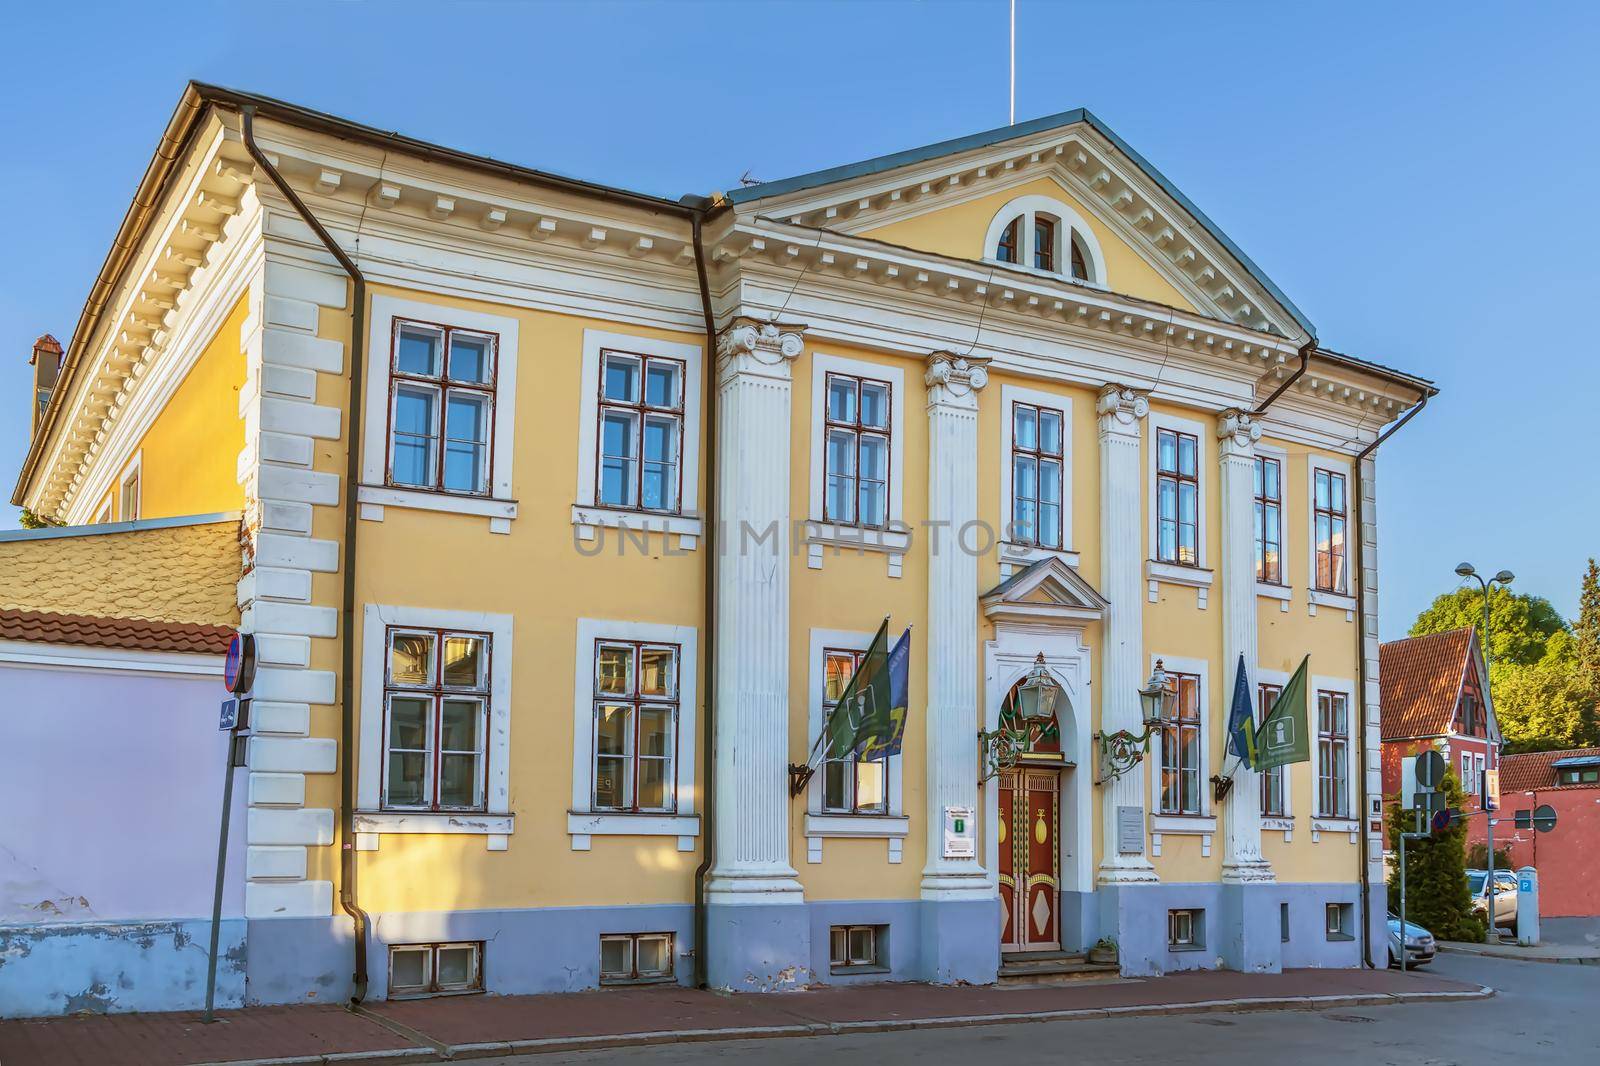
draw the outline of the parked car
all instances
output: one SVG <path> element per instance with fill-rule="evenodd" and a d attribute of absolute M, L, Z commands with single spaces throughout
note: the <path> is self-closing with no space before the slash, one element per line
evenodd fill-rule
<path fill-rule="evenodd" d="M 1391 912 L 1388 916 L 1389 965 L 1394 968 L 1400 965 L 1401 953 L 1404 949 L 1407 967 L 1429 964 L 1433 959 L 1436 949 L 1435 938 L 1427 929 L 1409 921 L 1405 923 L 1404 946 L 1402 950 L 1402 922 Z"/>
<path fill-rule="evenodd" d="M 1494 911 L 1496 928 L 1515 928 L 1517 912 L 1518 889 L 1516 876 L 1512 871 L 1497 869 L 1495 873 Z M 1468 886 L 1475 910 L 1481 914 L 1487 914 L 1488 901 L 1487 870 L 1467 870 Z"/>

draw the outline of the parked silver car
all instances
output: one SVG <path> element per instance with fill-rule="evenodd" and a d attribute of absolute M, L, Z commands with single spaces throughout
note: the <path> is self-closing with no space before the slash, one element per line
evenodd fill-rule
<path fill-rule="evenodd" d="M 1400 918 L 1390 912 L 1387 923 L 1389 947 L 1388 951 L 1389 965 L 1394 968 L 1400 965 L 1401 952 L 1404 951 L 1408 968 L 1429 963 L 1433 960 L 1436 950 L 1435 938 L 1428 930 L 1412 922 L 1406 922 L 1403 948 Z"/>
<path fill-rule="evenodd" d="M 1517 914 L 1518 888 L 1516 875 L 1511 870 L 1496 869 L 1494 899 L 1495 927 L 1515 929 Z M 1474 908 L 1479 914 L 1487 914 L 1488 905 L 1487 870 L 1467 870 L 1467 880 Z"/>

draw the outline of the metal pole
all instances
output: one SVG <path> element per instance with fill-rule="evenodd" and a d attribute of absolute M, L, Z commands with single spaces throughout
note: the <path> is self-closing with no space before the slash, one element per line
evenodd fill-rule
<path fill-rule="evenodd" d="M 1008 124 L 1015 125 L 1015 83 L 1016 61 L 1015 29 L 1016 25 L 1016 0 L 1011 0 L 1010 9 L 1010 65 L 1009 88 L 1009 117 Z"/>
<path fill-rule="evenodd" d="M 208 958 L 205 1008 L 202 1022 L 214 1023 L 214 1004 L 222 901 L 226 869 L 227 848 L 231 813 L 231 801 L 234 777 L 234 750 L 237 734 L 231 731 L 227 734 L 223 794 Z"/>
<path fill-rule="evenodd" d="M 1488 809 L 1486 778 L 1478 786 L 1480 804 L 1484 807 L 1486 820 L 1488 902 L 1487 907 L 1488 920 L 1485 935 L 1485 943 L 1494 943 L 1497 928 L 1494 842 L 1494 813 Z M 1492 682 L 1488 675 L 1492 662 L 1492 649 L 1490 639 L 1490 598 L 1493 582 L 1484 583 L 1480 576 L 1479 581 L 1484 587 L 1484 626 L 1483 645 L 1486 675 L 1484 679 L 1485 701 L 1485 738 L 1487 751 L 1490 742 L 1487 708 L 1492 708 Z"/>
<path fill-rule="evenodd" d="M 1400 939 L 1400 966 L 1403 973 L 1407 970 L 1406 949 L 1407 926 L 1406 921 L 1407 912 L 1406 901 L 1406 844 L 1407 834 L 1404 830 L 1402 821 L 1399 836 L 1399 870 L 1400 892 L 1399 917 L 1401 922 Z"/>

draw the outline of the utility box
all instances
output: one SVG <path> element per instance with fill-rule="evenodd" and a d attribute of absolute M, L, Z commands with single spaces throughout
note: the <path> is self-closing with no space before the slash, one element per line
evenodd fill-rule
<path fill-rule="evenodd" d="M 1518 887 L 1516 930 L 1518 945 L 1533 946 L 1540 943 L 1538 876 L 1535 867 L 1525 866 L 1517 871 Z"/>

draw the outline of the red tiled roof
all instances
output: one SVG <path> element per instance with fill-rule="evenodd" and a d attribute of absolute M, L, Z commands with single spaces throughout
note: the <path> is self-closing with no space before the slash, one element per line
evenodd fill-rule
<path fill-rule="evenodd" d="M 1466 628 L 1388 642 L 1380 646 L 1381 710 L 1381 733 L 1384 740 L 1442 735 L 1447 732 L 1457 703 L 1469 653 L 1475 638 L 1475 629 Z"/>
<path fill-rule="evenodd" d="M 1596 783 L 1557 786 L 1553 762 L 1568 757 L 1600 757 L 1600 747 L 1539 752 L 1503 756 L 1500 765 L 1500 788 L 1502 793 L 1551 790 L 1557 788 L 1600 788 Z"/>
<path fill-rule="evenodd" d="M 234 629 L 228 626 L 136 619 L 99 617 L 19 610 L 0 609 L 0 639 L 153 651 L 225 654 Z"/>

